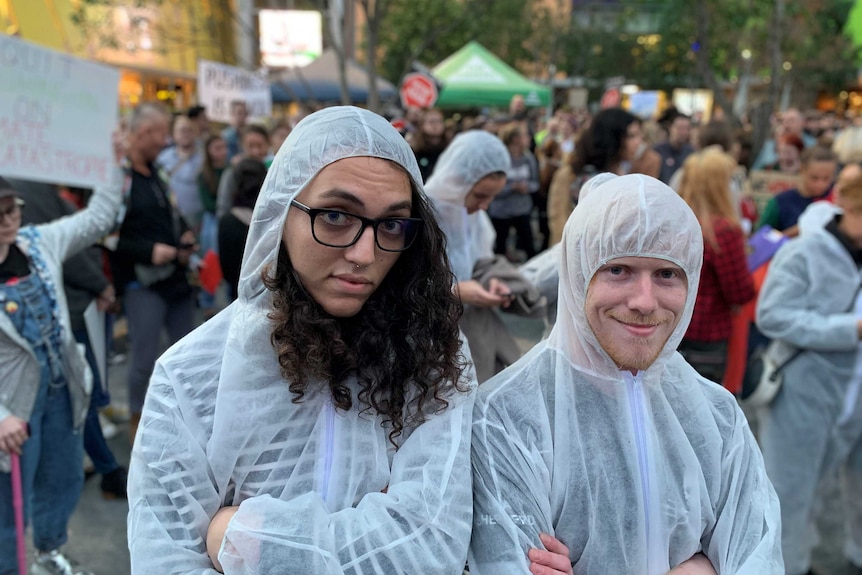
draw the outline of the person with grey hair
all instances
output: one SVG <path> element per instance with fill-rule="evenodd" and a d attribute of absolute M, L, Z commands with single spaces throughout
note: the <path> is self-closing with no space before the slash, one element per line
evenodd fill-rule
<path fill-rule="evenodd" d="M 650 176 L 630 175 L 608 179 L 580 199 L 565 227 L 560 254 L 560 279 L 557 322 L 548 337 L 518 362 L 480 386 L 473 415 L 472 451 L 474 512 L 469 564 L 471 575 L 535 573 L 593 575 L 736 574 L 783 575 L 778 500 L 745 417 L 731 393 L 701 377 L 676 351 L 692 316 L 702 265 L 703 237 L 695 214 L 673 190 Z"/>
<path fill-rule="evenodd" d="M 194 305 L 193 292 L 187 278 L 189 258 L 195 251 L 195 238 L 177 209 L 165 177 L 154 163 L 166 144 L 170 117 L 167 109 L 158 104 L 146 103 L 135 109 L 130 118 L 122 221 L 110 259 L 116 291 L 124 298 L 132 356 L 128 376 L 132 439 L 139 421 L 148 381 L 159 351 L 162 329 L 166 327 L 171 344 L 192 330 Z"/>

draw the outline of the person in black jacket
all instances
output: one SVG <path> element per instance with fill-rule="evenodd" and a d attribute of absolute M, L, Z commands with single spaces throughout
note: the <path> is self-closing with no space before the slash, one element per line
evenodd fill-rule
<path fill-rule="evenodd" d="M 166 328 L 171 345 L 193 328 L 194 294 L 187 277 L 189 259 L 196 250 L 195 238 L 176 208 L 167 184 L 154 163 L 167 141 L 170 114 L 162 105 L 149 103 L 138 106 L 132 113 L 129 126 L 127 185 L 125 196 L 125 214 L 119 232 L 118 242 L 111 261 L 116 289 L 124 298 L 132 356 L 128 377 L 131 435 L 135 435 L 148 384 L 158 354 L 162 327 Z"/>

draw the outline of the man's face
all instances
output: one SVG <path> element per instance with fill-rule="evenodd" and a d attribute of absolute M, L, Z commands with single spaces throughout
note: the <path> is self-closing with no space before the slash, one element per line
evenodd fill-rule
<path fill-rule="evenodd" d="M 237 103 L 232 106 L 231 111 L 232 122 L 235 127 L 240 127 L 244 126 L 248 116 L 247 106 L 243 103 Z"/>
<path fill-rule="evenodd" d="M 477 182 L 468 193 L 465 199 L 465 207 L 469 215 L 481 210 L 486 210 L 494 198 L 502 189 L 506 182 L 506 176 L 503 174 L 490 174 Z"/>
<path fill-rule="evenodd" d="M 322 245 L 313 238 L 310 215 L 295 207 L 290 207 L 288 213 L 283 238 L 293 269 L 305 289 L 326 312 L 335 317 L 350 317 L 356 315 L 381 284 L 398 259 L 400 253 L 381 250 L 376 244 L 372 226 L 366 227 L 356 244 L 346 248 L 335 248 Z M 311 208 L 337 210 L 375 219 L 387 217 L 410 217 L 412 206 L 412 188 L 406 172 L 396 165 L 384 159 L 365 157 L 354 157 L 340 160 L 324 168 L 298 196 L 297 201 Z"/>
<path fill-rule="evenodd" d="M 658 357 L 679 322 L 685 307 L 687 292 L 687 280 L 684 271 L 676 265 L 661 259 L 638 257 L 625 257 L 612 260 L 596 272 L 589 284 L 585 302 L 585 312 L 588 322 L 600 345 L 620 369 L 633 371 L 644 370 L 651 366 Z"/>
<path fill-rule="evenodd" d="M 189 118 L 182 116 L 175 119 L 173 130 L 173 138 L 178 147 L 183 148 L 187 148 L 195 144 L 196 131 L 194 124 Z"/>
<path fill-rule="evenodd" d="M 242 142 L 242 148 L 244 153 L 247 157 L 261 161 L 264 161 L 268 155 L 269 151 L 269 141 L 260 134 L 256 132 L 249 132 L 244 135 Z"/>
<path fill-rule="evenodd" d="M 5 197 L 0 199 L 0 245 L 11 245 L 15 242 L 21 223 L 21 208 L 17 205 L 17 201 L 15 197 Z"/>
<path fill-rule="evenodd" d="M 803 127 L 803 119 L 798 110 L 791 109 L 785 112 L 782 117 L 782 134 L 801 134 Z"/>
<path fill-rule="evenodd" d="M 195 121 L 199 135 L 206 137 L 210 132 L 209 119 L 205 111 L 202 111 L 197 117 Z"/>
<path fill-rule="evenodd" d="M 133 133 L 130 143 L 132 148 L 138 152 L 144 161 L 151 162 L 155 160 L 168 143 L 169 124 L 169 120 L 167 116 L 156 115 L 142 122 L 138 128 L 137 132 Z"/>
<path fill-rule="evenodd" d="M 672 123 L 669 132 L 669 139 L 674 145 L 679 146 L 689 143 L 691 128 L 691 122 L 688 118 L 682 117 L 677 117 Z"/>
<path fill-rule="evenodd" d="M 525 113 L 526 109 L 524 97 L 520 95 L 514 95 L 510 102 L 510 114 L 517 117 L 522 115 Z"/>

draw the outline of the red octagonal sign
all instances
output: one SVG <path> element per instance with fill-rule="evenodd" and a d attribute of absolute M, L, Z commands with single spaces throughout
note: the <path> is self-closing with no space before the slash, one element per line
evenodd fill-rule
<path fill-rule="evenodd" d="M 400 96 L 403 107 L 432 108 L 438 97 L 438 93 L 436 83 L 432 79 L 425 75 L 418 73 L 411 73 L 406 75 L 401 85 L 400 92 Z"/>

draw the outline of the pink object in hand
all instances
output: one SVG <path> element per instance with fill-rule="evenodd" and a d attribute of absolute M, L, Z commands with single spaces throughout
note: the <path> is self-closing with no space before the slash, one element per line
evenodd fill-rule
<path fill-rule="evenodd" d="M 20 456 L 15 453 L 11 453 L 11 472 L 13 505 L 16 530 L 18 570 L 20 575 L 27 575 L 26 558 L 26 547 L 24 523 L 24 506 L 21 475 Z"/>

